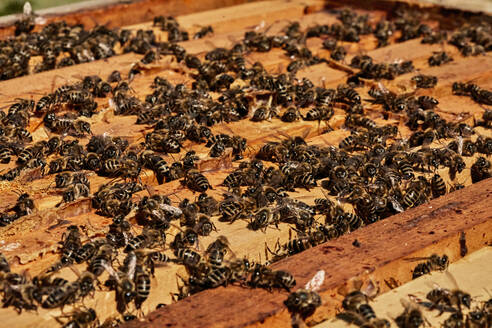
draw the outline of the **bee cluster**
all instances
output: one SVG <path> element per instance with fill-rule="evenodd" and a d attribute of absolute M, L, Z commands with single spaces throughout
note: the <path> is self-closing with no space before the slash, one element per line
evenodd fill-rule
<path fill-rule="evenodd" d="M 392 19 L 371 23 L 368 16 L 345 9 L 337 11 L 339 23 L 302 28 L 298 22 L 291 22 L 276 36 L 260 30 L 249 31 L 230 48 L 216 48 L 200 56 L 188 53 L 179 43 L 190 38 L 173 17 L 156 16 L 152 24 L 168 34 L 167 41 L 161 41 L 153 30 L 111 30 L 100 25 L 90 30 L 60 22 L 51 23 L 35 33 L 28 21 L 18 25 L 16 38 L 0 41 L 0 80 L 28 74 L 29 58 L 42 55 L 43 61 L 34 68 L 36 72 L 113 56 L 124 51 L 144 55 L 130 70 L 126 78 L 117 70 L 104 79 L 95 75 L 84 76 L 79 83 L 63 85 L 37 101 L 16 99 L 6 113 L 0 111 L 0 163 L 7 164 L 16 155 L 16 166 L 0 176 L 0 180 L 12 181 L 35 170 L 54 179 L 54 190 L 62 195 L 58 206 L 90 197 L 95 214 L 113 219 L 102 237 L 85 237 L 81 226 L 69 225 L 60 242 L 57 261 L 32 279 L 12 272 L 5 257 L 0 258 L 0 280 L 4 307 L 12 307 L 20 311 L 75 306 L 74 311 L 57 319 L 66 326 L 90 326 L 99 321 L 94 310 L 77 306 L 98 291 L 114 291 L 117 309 L 123 321 L 131 320 L 149 297 L 157 266 L 181 265 L 188 277 L 179 276 L 178 291 L 172 298 L 179 300 L 206 289 L 234 284 L 247 288 L 290 291 L 297 283 L 293 274 L 271 268 L 267 265 L 463 187 L 457 176 L 477 182 L 492 176 L 491 110 L 485 110 L 481 120 L 471 123 L 448 121 L 439 112 L 439 100 L 431 96 L 391 91 L 375 81 L 390 80 L 416 70 L 412 61 L 377 62 L 368 55 L 355 55 L 347 66 L 342 62 L 347 51 L 342 44 L 359 42 L 362 36 L 374 34 L 380 47 L 417 38 L 428 44 L 447 41 L 447 34 L 421 23 L 417 13 L 397 10 Z M 343 127 L 349 134 L 336 145 L 310 144 L 307 132 L 299 136 L 284 135 L 252 151 L 244 136 L 215 132 L 216 124 L 248 120 L 255 122 L 278 120 L 292 124 L 298 121 L 326 123 L 336 115 L 344 117 Z M 214 222 L 247 223 L 247 229 L 264 233 L 270 228 L 286 226 L 297 234 L 283 244 L 278 241 L 273 249 L 265 246 L 266 264 L 235 256 L 227 237 L 219 235 L 203 251 L 198 248 L 201 239 L 219 232 Z M 136 116 L 136 123 L 145 127 L 143 142 L 133 144 L 121 137 L 92 134 L 90 118 L 101 111 L 96 98 L 108 98 L 110 111 L 117 115 Z M 164 56 L 171 56 L 189 77 L 189 83 L 175 84 L 157 75 L 150 86 L 151 93 L 138 97 L 131 82 Z M 346 82 L 332 88 L 317 86 L 308 78 L 296 79 L 296 72 L 305 67 L 323 63 L 333 65 L 351 73 Z M 359 291 L 347 296 L 344 305 L 346 321 L 361 320 L 369 326 L 385 327 L 389 321 L 376 318 L 366 295 Z M 194 201 L 184 197 L 175 207 L 169 195 L 151 192 L 140 176 L 152 172 L 159 185 L 179 179 L 182 187 L 198 194 Z M 320 296 L 306 288 L 291 293 L 285 303 L 289 310 L 307 318 L 321 303 Z M 458 36 L 477 45 L 457 47 L 482 47 L 483 52 L 491 51 L 490 26 L 481 22 L 453 34 L 450 43 L 456 45 Z M 266 52 L 280 48 L 290 60 L 285 72 L 273 74 L 260 62 L 248 63 L 247 56 L 254 52 Z M 217 161 L 228 157 L 234 167 L 218 186 L 212 185 L 198 164 L 207 156 Z M 458 82 L 452 85 L 453 95 L 468 96 L 480 104 L 491 105 L 490 92 L 475 84 Z M 2 227 L 34 211 L 34 201 L 26 194 L 21 195 L 16 205 L 0 216 Z M 414 269 L 414 277 L 447 268 L 449 257 L 433 255 Z M 27 128 L 33 116 L 50 132 L 51 138 L 34 142 Z M 411 78 L 417 89 L 433 89 L 439 82 L 436 76 L 417 74 Z M 325 195 L 309 203 L 296 198 L 293 193 L 302 189 L 309 191 L 320 187 Z M 306 45 L 307 38 L 321 38 L 330 58 L 315 55 Z M 443 51 L 429 58 L 429 66 L 445 64 L 452 59 Z M 369 118 L 368 104 L 382 113 L 386 125 Z M 408 309 L 397 322 L 400 327 L 409 327 L 414 310 Z M 91 178 L 96 175 L 110 179 L 91 193 Z M 407 139 L 390 119 L 397 116 L 410 132 Z M 68 267 L 78 273 L 73 282 L 59 276 Z M 193 36 L 198 39 L 214 31 L 207 26 Z M 189 144 L 202 144 L 206 152 L 188 149 Z M 368 87 L 368 99 L 363 99 L 362 87 Z M 213 189 L 220 189 L 222 197 L 213 197 Z"/>
<path fill-rule="evenodd" d="M 440 287 L 435 287 L 426 294 L 425 300 L 412 295 L 411 300 L 402 299 L 401 302 L 404 308 L 403 312 L 393 319 L 397 327 L 402 328 L 415 328 L 428 326 L 430 324 L 426 318 L 424 310 L 431 311 L 438 310 L 440 317 L 444 312 L 450 313 L 448 317 L 442 320 L 441 326 L 446 328 L 457 327 L 490 327 L 492 323 L 492 299 L 481 301 L 474 301 L 470 294 L 457 288 L 453 289 L 449 289 Z M 371 298 L 367 294 L 360 290 L 354 290 L 346 295 L 342 303 L 343 311 L 337 314 L 337 318 L 346 322 L 354 324 L 360 327 L 391 327 L 390 321 L 386 319 L 377 317 L 375 312 L 370 304 Z"/>

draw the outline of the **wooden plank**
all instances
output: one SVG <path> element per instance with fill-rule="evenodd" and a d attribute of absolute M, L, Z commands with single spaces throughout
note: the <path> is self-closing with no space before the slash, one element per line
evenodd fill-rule
<path fill-rule="evenodd" d="M 69 25 L 84 24 L 86 28 L 90 28 L 96 25 L 106 25 L 111 28 L 140 23 L 146 21 L 152 20 L 154 16 L 163 14 L 168 15 L 182 15 L 202 11 L 236 5 L 255 0 L 209 0 L 193 1 L 171 0 L 139 0 L 135 1 L 102 1 L 92 2 L 86 5 L 80 4 L 38 11 L 45 18 L 47 23 L 65 20 Z M 13 22 L 19 18 L 16 14 L 3 19 L 0 23 L 0 39 L 13 35 L 14 31 Z"/>
<path fill-rule="evenodd" d="M 411 271 L 415 263 L 404 260 L 410 257 L 425 256 L 434 252 L 445 253 L 454 261 L 459 258 L 459 238 L 461 231 L 466 233 L 469 253 L 492 243 L 492 224 L 491 215 L 492 179 L 488 179 L 461 190 L 431 201 L 427 204 L 404 212 L 331 241 L 274 264 L 271 268 L 286 270 L 292 273 L 296 279 L 298 286 L 303 286 L 319 270 L 325 270 L 326 278 L 319 292 L 323 303 L 309 320 L 308 325 L 321 322 L 333 316 L 340 307 L 343 296 L 338 294 L 337 290 L 353 278 L 371 278 L 383 293 L 387 288 L 382 281 L 391 277 L 403 283 L 411 280 Z M 263 290 L 253 290 L 232 286 L 202 292 L 149 314 L 145 321 L 128 323 L 125 327 L 161 327 L 166 326 L 181 327 L 188 326 L 211 327 L 284 327 L 291 320 L 283 302 L 287 297 L 287 293 L 282 291 L 273 293 Z M 351 245 L 356 238 L 361 243 L 360 248 Z"/>

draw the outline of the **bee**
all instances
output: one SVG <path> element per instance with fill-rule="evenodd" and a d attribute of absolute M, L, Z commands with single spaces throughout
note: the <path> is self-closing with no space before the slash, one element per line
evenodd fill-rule
<path fill-rule="evenodd" d="M 204 37 L 208 34 L 213 34 L 214 32 L 212 26 L 204 26 L 206 27 L 202 27 L 199 31 L 194 34 L 193 39 L 200 39 Z"/>
<path fill-rule="evenodd" d="M 248 285 L 255 288 L 265 288 L 270 290 L 273 288 L 283 288 L 288 291 L 296 285 L 296 282 L 294 278 L 289 272 L 281 270 L 272 270 L 266 266 L 257 263 L 254 268 L 249 281 L 248 280 Z"/>
<path fill-rule="evenodd" d="M 234 254 L 231 249 L 228 239 L 224 236 L 221 235 L 213 242 L 207 247 L 205 254 L 207 258 L 207 262 L 213 267 L 218 267 L 222 266 L 225 256 L 229 253 Z"/>
<path fill-rule="evenodd" d="M 89 188 L 86 184 L 80 183 L 75 183 L 67 188 L 63 193 L 62 200 L 62 202 L 68 203 L 76 200 L 83 197 L 88 197 L 90 192 Z M 61 205 L 61 203 L 58 204 Z"/>
<path fill-rule="evenodd" d="M 253 115 L 250 120 L 256 122 L 265 121 L 263 120 L 268 120 L 270 121 L 272 117 L 277 117 L 278 115 L 276 108 L 270 105 L 264 105 L 266 106 L 261 106 L 255 109 Z"/>
<path fill-rule="evenodd" d="M 485 54 L 485 49 L 482 45 L 476 44 L 470 44 L 466 43 L 461 49 L 460 47 L 460 52 L 463 56 L 467 57 L 468 56 L 477 56 L 483 54 Z"/>
<path fill-rule="evenodd" d="M 415 279 L 421 276 L 429 273 L 432 271 L 438 271 L 436 270 L 442 271 L 447 268 L 449 264 L 449 260 L 448 256 L 444 254 L 442 257 L 436 254 L 433 254 L 429 257 L 425 258 L 413 258 L 408 260 L 417 260 L 422 259 L 428 261 L 420 263 L 414 268 L 413 272 L 412 279 Z"/>
<path fill-rule="evenodd" d="M 342 61 L 345 57 L 347 53 L 346 49 L 342 46 L 337 45 L 331 52 L 330 56 L 333 60 L 338 61 Z"/>
<path fill-rule="evenodd" d="M 138 265 L 135 276 L 135 287 L 136 291 L 135 300 L 135 305 L 137 309 L 140 309 L 142 304 L 148 297 L 150 293 L 151 284 L 150 280 L 150 276 Z"/>
<path fill-rule="evenodd" d="M 8 164 L 10 161 L 13 154 L 12 150 L 6 147 L 2 147 L 1 149 L 0 147 L 0 162 L 4 164 Z"/>
<path fill-rule="evenodd" d="M 80 309 L 76 309 L 71 312 L 55 318 L 56 321 L 63 325 L 64 328 L 73 328 L 90 327 L 94 323 L 98 321 L 96 312 L 93 308 L 89 308 L 84 310 Z M 66 318 L 70 319 L 66 322 L 64 322 Z"/>
<path fill-rule="evenodd" d="M 20 175 L 21 169 L 21 167 L 16 167 L 9 170 L 5 173 L 1 175 L 0 176 L 0 180 L 13 181 L 16 177 Z"/>
<path fill-rule="evenodd" d="M 116 291 L 116 295 L 117 309 L 120 313 L 124 313 L 129 303 L 135 299 L 137 294 L 135 288 L 134 278 L 137 265 L 135 252 L 128 254 L 124 261 L 124 265 L 121 268 L 121 270 L 115 271 L 111 265 L 106 262 L 103 262 L 104 269 L 109 273 L 110 277 L 105 283 L 106 286 Z"/>
<path fill-rule="evenodd" d="M 122 80 L 120 71 L 115 70 L 108 76 L 107 81 L 109 83 L 120 82 Z"/>
<path fill-rule="evenodd" d="M 218 202 L 213 197 L 208 195 L 205 193 L 201 193 L 198 197 L 196 204 L 200 207 L 200 212 L 205 214 L 206 215 L 211 215 L 215 214 L 218 210 Z"/>
<path fill-rule="evenodd" d="M 210 217 L 204 214 L 199 214 L 197 218 L 197 222 L 193 229 L 197 232 L 198 235 L 202 236 L 206 236 L 210 235 L 212 231 L 216 231 L 217 230 L 215 226 L 211 220 Z"/>
<path fill-rule="evenodd" d="M 489 178 L 491 175 L 490 170 L 491 166 L 490 161 L 489 161 L 483 157 L 478 157 L 476 161 L 472 164 L 471 168 L 471 172 L 472 183 L 475 183 L 482 180 Z"/>
<path fill-rule="evenodd" d="M 35 208 L 33 199 L 30 197 L 28 193 L 22 193 L 18 198 L 15 205 L 12 210 L 16 213 L 19 217 L 31 214 L 34 208 Z"/>
<path fill-rule="evenodd" d="M 453 58 L 449 56 L 446 52 L 442 51 L 443 52 L 433 52 L 433 55 L 427 59 L 430 66 L 441 66 L 441 65 L 452 61 L 454 59 Z"/>
<path fill-rule="evenodd" d="M 389 321 L 385 319 L 377 318 L 374 311 L 367 301 L 367 296 L 358 291 L 347 294 L 342 304 L 345 310 L 345 311 L 338 314 L 336 317 L 350 323 L 355 323 L 361 327 L 390 327 Z"/>
<path fill-rule="evenodd" d="M 161 245 L 165 243 L 166 237 L 165 232 L 154 229 L 149 228 L 145 227 L 141 234 L 136 236 L 130 240 L 124 249 L 125 253 L 130 253 L 136 250 L 144 248 L 148 248 L 152 247 L 157 244 Z"/>
<path fill-rule="evenodd" d="M 76 250 L 75 248 L 75 253 L 74 258 L 77 263 L 82 263 L 88 261 L 90 261 L 95 255 L 100 247 L 106 243 L 106 239 L 102 238 L 98 239 L 94 239 L 85 243 L 77 248 Z"/>
<path fill-rule="evenodd" d="M 274 262 L 282 258 L 296 254 L 301 252 L 312 247 L 311 239 L 306 235 L 302 235 L 295 238 L 291 238 L 291 232 L 289 229 L 289 241 L 281 246 L 278 240 L 275 246 L 275 252 L 266 247 L 266 251 L 274 256 Z"/>
<path fill-rule="evenodd" d="M 52 94 L 48 94 L 40 98 L 40 99 L 36 105 L 35 110 L 36 115 L 43 114 L 49 111 L 51 107 L 54 103 L 54 97 Z"/>
<path fill-rule="evenodd" d="M 434 174 L 431 180 L 431 187 L 432 193 L 434 198 L 436 198 L 445 194 L 446 194 L 446 186 L 444 181 L 440 175 L 436 173 L 437 174 Z"/>
<path fill-rule="evenodd" d="M 420 96 L 417 100 L 417 101 L 421 107 L 421 108 L 426 109 L 432 109 L 436 107 L 439 103 L 438 100 L 432 97 L 428 96 Z"/>
<path fill-rule="evenodd" d="M 149 270 L 152 275 L 154 275 L 156 265 L 161 265 L 169 262 L 170 258 L 165 254 L 161 252 L 145 249 L 138 249 L 134 251 L 137 256 L 138 263 L 143 263 Z"/>
<path fill-rule="evenodd" d="M 98 248 L 97 252 L 90 262 L 89 265 L 88 270 L 97 277 L 101 275 L 105 271 L 105 267 L 111 264 L 113 260 L 115 254 L 113 248 L 110 244 L 105 243 Z"/>
<path fill-rule="evenodd" d="M 417 328 L 425 324 L 424 317 L 421 311 L 417 305 L 406 302 L 405 303 L 401 302 L 404 307 L 404 311 L 394 319 L 396 323 L 399 328 Z"/>
<path fill-rule="evenodd" d="M 193 169 L 186 172 L 184 177 L 183 184 L 185 185 L 191 190 L 199 192 L 204 192 L 208 190 L 208 189 L 212 189 L 210 183 L 209 183 L 207 178 L 197 170 Z"/>
<path fill-rule="evenodd" d="M 191 249 L 187 248 L 179 248 L 174 250 L 174 254 L 176 258 L 172 260 L 177 263 L 180 263 L 184 265 L 189 268 L 193 268 L 197 266 L 200 262 L 201 258 L 202 258 L 200 254 Z"/>
<path fill-rule="evenodd" d="M 294 292 L 290 293 L 288 297 L 284 302 L 284 303 L 290 312 L 293 313 L 299 314 L 302 318 L 306 318 L 310 316 L 315 312 L 316 308 L 321 305 L 321 298 L 317 292 L 315 291 L 304 289 L 301 288 Z"/>
<path fill-rule="evenodd" d="M 441 312 L 443 311 L 441 306 L 445 306 L 452 307 L 456 306 L 459 313 L 462 313 L 462 305 L 469 309 L 471 305 L 471 296 L 467 293 L 458 289 L 450 290 L 443 288 L 438 287 L 433 289 L 427 293 L 426 297 L 432 304 L 430 309 L 441 307 Z"/>
<path fill-rule="evenodd" d="M 465 324 L 464 317 L 462 313 L 453 313 L 445 320 L 444 321 L 442 327 L 445 328 L 454 328 L 465 327 Z"/>
<path fill-rule="evenodd" d="M 31 310 L 36 310 L 38 306 L 34 303 L 41 303 L 42 301 L 41 297 L 42 297 L 41 291 L 35 285 L 31 283 L 24 282 L 17 284 L 8 284 L 4 287 L 4 291 L 3 306 L 6 307 L 13 305 L 20 314 L 22 309 Z"/>
<path fill-rule="evenodd" d="M 75 297 L 78 290 L 78 284 L 74 283 L 68 283 L 56 286 L 41 303 L 42 307 L 50 309 L 62 306 L 73 303 L 75 301 Z"/>
<path fill-rule="evenodd" d="M 263 207 L 256 212 L 253 217 L 253 220 L 248 224 L 248 228 L 255 231 L 257 230 L 261 230 L 265 232 L 267 227 L 271 224 L 275 225 L 277 227 L 280 220 L 280 216 L 278 212 L 268 207 Z"/>
<path fill-rule="evenodd" d="M 220 220 L 231 223 L 243 215 L 246 207 L 244 203 L 239 199 L 235 197 L 229 197 L 220 202 L 218 210 L 221 216 Z"/>

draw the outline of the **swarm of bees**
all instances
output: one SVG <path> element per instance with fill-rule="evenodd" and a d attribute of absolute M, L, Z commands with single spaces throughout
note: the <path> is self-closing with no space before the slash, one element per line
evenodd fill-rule
<path fill-rule="evenodd" d="M 6 257 L 0 257 L 0 284 L 4 307 L 13 307 L 19 312 L 71 306 L 75 309 L 56 319 L 66 327 L 92 327 L 100 324 L 95 310 L 81 305 L 98 290 L 113 291 L 119 316 L 101 324 L 106 327 L 135 319 L 148 299 L 157 267 L 180 264 L 187 276 L 177 276 L 178 292 L 171 295 L 176 301 L 207 289 L 230 285 L 290 292 L 285 304 L 289 311 L 306 319 L 322 303 L 318 293 L 305 287 L 293 292 L 297 280 L 290 272 L 273 269 L 268 265 L 463 187 L 456 176 L 469 174 L 473 183 L 491 177 L 492 138 L 477 133 L 476 126 L 491 129 L 492 115 L 489 109 L 472 125 L 446 120 L 438 114 L 439 99 L 414 92 L 398 93 L 387 89 L 379 82 L 415 71 L 412 61 L 376 62 L 371 56 L 358 54 L 345 67 L 346 42 L 356 43 L 365 35 L 374 34 L 380 47 L 421 37 L 423 43 L 444 43 L 448 34 L 421 23 L 418 13 L 397 9 L 392 19 L 371 23 L 368 16 L 345 9 L 337 11 L 338 23 L 301 28 L 299 22 L 291 22 L 276 36 L 260 29 L 249 31 L 230 48 L 216 48 L 199 57 L 189 53 L 178 43 L 191 38 L 173 17 L 155 16 L 153 26 L 169 34 L 165 42 L 151 30 L 112 30 L 100 25 L 86 31 L 82 25 L 70 26 L 64 22 L 49 23 L 36 33 L 30 16 L 17 24 L 16 37 L 0 41 L 0 80 L 118 55 L 116 49 L 143 55 L 125 77 L 117 70 L 104 79 L 96 75 L 81 76 L 79 82 L 66 84 L 37 100 L 16 99 L 6 112 L 0 111 L 0 162 L 7 165 L 15 155 L 15 167 L 0 175 L 1 181 L 11 181 L 37 170 L 43 176 L 53 177 L 54 191 L 62 197 L 58 206 L 88 198 L 96 214 L 112 219 L 103 236 L 89 237 L 82 226 L 70 225 L 60 240 L 57 261 L 33 278 L 11 272 Z M 343 110 L 343 128 L 350 134 L 335 145 L 309 145 L 309 129 L 297 137 L 279 132 L 276 138 L 251 151 L 247 139 L 234 133 L 215 133 L 214 125 L 249 119 L 254 122 L 277 120 L 287 123 L 303 120 L 329 124 L 336 111 Z M 205 248 L 199 246 L 203 237 L 219 233 L 214 222 L 245 222 L 248 229 L 261 233 L 289 225 L 289 241 L 265 247 L 266 263 L 236 256 L 227 237 L 220 235 Z M 104 111 L 96 99 L 107 99 L 111 113 L 136 117 L 136 123 L 147 127 L 139 144 L 108 134 L 94 135 L 88 118 Z M 156 75 L 147 94 L 140 98 L 132 88 L 132 81 L 163 56 L 171 56 L 189 76 L 190 83 L 176 84 Z M 356 291 L 345 296 L 341 319 L 367 327 L 387 327 L 390 321 L 376 317 L 364 292 Z M 452 34 L 449 42 L 459 48 L 464 57 L 491 51 L 490 26 L 482 22 Z M 335 64 L 351 73 L 346 82 L 334 87 L 317 86 L 307 78 L 298 79 L 295 73 L 305 67 L 322 63 Z M 207 156 L 190 149 L 189 144 L 201 144 L 210 158 L 227 159 L 233 167 L 220 185 L 212 185 L 198 164 Z M 182 199 L 174 205 L 169 195 L 152 192 L 142 178 L 151 171 L 160 185 L 176 180 L 196 195 L 195 199 Z M 273 73 L 259 62 L 251 63 L 245 60 L 250 52 L 265 52 L 280 48 L 290 60 L 285 72 Z M 436 308 L 457 306 L 462 321 L 481 320 L 480 311 L 490 320 L 490 304 L 466 316 L 461 314 L 461 305 L 468 306 L 455 292 L 444 293 L 431 299 Z M 0 226 L 5 226 L 36 209 L 28 194 L 21 194 L 16 204 L 0 215 Z M 491 92 L 472 83 L 455 82 L 452 87 L 453 94 L 470 97 L 479 104 L 491 105 Z M 380 109 L 385 119 L 396 116 L 412 131 L 408 138 L 403 138 L 395 124 L 380 124 L 369 117 L 364 101 Z M 449 257 L 434 254 L 414 268 L 413 278 L 448 267 Z M 423 321 L 415 307 L 409 306 L 396 320 L 399 327 L 419 327 Z M 439 83 L 436 76 L 417 74 L 411 80 L 417 89 L 432 89 Z M 324 195 L 310 203 L 295 198 L 292 192 L 322 187 Z M 34 116 L 51 137 L 35 142 L 27 129 Z M 307 38 L 321 38 L 324 49 L 330 51 L 329 58 L 314 54 L 306 45 Z M 443 65 L 453 59 L 444 51 L 430 56 L 429 65 Z M 90 176 L 106 177 L 108 182 L 91 191 Z M 212 27 L 206 25 L 193 36 L 195 40 L 214 32 Z M 71 269 L 78 276 L 73 282 L 61 277 L 61 271 Z M 30 68 L 30 57 L 42 56 L 42 63 Z M 366 83 L 370 88 L 366 100 L 358 89 Z M 213 198 L 211 191 L 221 190 L 223 197 Z M 465 163 L 473 157 L 471 166 Z"/>

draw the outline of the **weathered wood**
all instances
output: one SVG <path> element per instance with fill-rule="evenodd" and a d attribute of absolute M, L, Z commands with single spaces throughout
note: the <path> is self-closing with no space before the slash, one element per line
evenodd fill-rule
<path fill-rule="evenodd" d="M 236 5 L 255 0 L 209 0 L 193 1 L 171 0 L 138 0 L 136 1 L 93 1 L 87 4 L 74 4 L 57 8 L 53 8 L 39 11 L 38 14 L 45 18 L 47 23 L 59 21 L 65 21 L 69 24 L 73 25 L 78 24 L 84 24 L 87 29 L 96 25 L 106 25 L 109 27 L 119 27 L 148 21 L 159 15 L 182 15 L 195 12 Z M 13 24 L 21 15 L 12 15 L 1 20 L 0 23 L 0 39 L 13 35 L 14 31 Z"/>
<path fill-rule="evenodd" d="M 341 237 L 274 264 L 271 268 L 287 270 L 293 274 L 297 282 L 297 286 L 302 287 L 319 270 L 325 270 L 326 278 L 319 292 L 322 298 L 323 304 L 309 320 L 308 324 L 320 322 L 332 317 L 340 307 L 343 296 L 338 293 L 338 289 L 346 285 L 349 280 L 355 278 L 370 279 L 381 288 L 381 293 L 389 289 L 384 283 L 384 279 L 393 278 L 403 283 L 411 280 L 411 272 L 415 264 L 404 259 L 411 257 L 426 256 L 434 252 L 447 254 L 453 262 L 459 258 L 459 238 L 461 231 L 466 233 L 469 253 L 492 243 L 492 223 L 491 216 L 492 178 L 461 190 L 431 201 L 429 203 L 394 216 Z M 126 327 L 161 327 L 165 326 L 182 327 L 188 326 L 211 327 L 284 327 L 290 322 L 289 315 L 283 303 L 287 296 L 286 292 L 270 292 L 263 290 L 254 290 L 233 286 L 203 292 L 149 314 L 144 322 L 129 323 Z M 360 243 L 361 247 L 355 247 L 351 244 L 357 239 Z"/>

